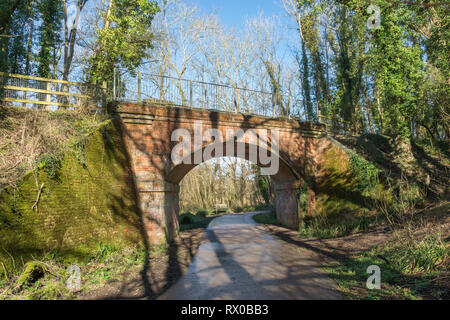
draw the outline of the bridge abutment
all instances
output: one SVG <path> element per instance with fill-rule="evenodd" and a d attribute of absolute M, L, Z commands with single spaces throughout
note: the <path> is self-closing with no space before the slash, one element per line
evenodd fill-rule
<path fill-rule="evenodd" d="M 138 189 L 139 203 L 142 214 L 143 227 L 147 235 L 147 241 L 151 244 L 157 244 L 172 241 L 177 234 L 178 230 L 179 198 L 179 185 L 161 180 L 154 180 L 152 181 L 138 182 Z"/>
<path fill-rule="evenodd" d="M 274 181 L 275 197 L 275 207 L 277 219 L 284 225 L 290 228 L 298 228 L 298 206 L 296 190 L 296 181 L 280 182 Z"/>

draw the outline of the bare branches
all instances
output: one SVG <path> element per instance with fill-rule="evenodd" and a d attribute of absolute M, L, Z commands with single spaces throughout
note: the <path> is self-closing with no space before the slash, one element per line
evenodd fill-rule
<path fill-rule="evenodd" d="M 208 161 L 200 165 L 185 176 L 181 182 L 180 203 L 181 212 L 185 211 L 201 209 L 210 209 L 215 207 L 217 203 L 226 204 L 228 208 L 234 209 L 241 207 L 257 204 L 263 202 L 262 196 L 258 193 L 255 179 L 257 170 L 252 164 L 247 161 L 235 158 L 227 157 Z"/>

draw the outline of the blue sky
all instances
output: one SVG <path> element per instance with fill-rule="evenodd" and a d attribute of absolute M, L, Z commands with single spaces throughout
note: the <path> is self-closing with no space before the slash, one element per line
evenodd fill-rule
<path fill-rule="evenodd" d="M 205 12 L 213 12 L 217 14 L 221 22 L 226 26 L 239 28 L 244 24 L 245 18 L 255 16 L 261 11 L 267 16 L 282 14 L 285 13 L 280 0 L 191 0 L 194 2 Z"/>

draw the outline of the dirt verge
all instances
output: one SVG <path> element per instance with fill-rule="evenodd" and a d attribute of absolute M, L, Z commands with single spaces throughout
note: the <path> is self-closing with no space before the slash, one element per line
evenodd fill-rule
<path fill-rule="evenodd" d="M 185 272 L 189 266 L 200 245 L 205 239 L 205 228 L 198 228 L 181 232 L 175 241 L 169 247 L 167 253 L 150 258 L 148 266 L 138 266 L 128 271 L 122 278 L 109 281 L 104 286 L 79 297 L 78 299 L 86 300 L 109 299 L 147 299 L 151 300 L 155 299 L 163 293 L 179 279 Z"/>

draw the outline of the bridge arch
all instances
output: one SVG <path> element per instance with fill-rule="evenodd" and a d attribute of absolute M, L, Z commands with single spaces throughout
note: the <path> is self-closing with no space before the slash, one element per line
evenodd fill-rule
<path fill-rule="evenodd" d="M 223 150 L 218 155 L 212 154 L 212 156 L 204 157 L 205 151 L 207 148 L 212 146 L 213 144 L 204 145 L 196 150 L 191 152 L 178 164 L 171 163 L 169 167 L 166 170 L 166 181 L 173 183 L 178 184 L 187 173 L 200 164 L 212 159 L 216 159 L 222 157 L 234 157 L 246 160 L 263 168 L 268 166 L 267 164 L 261 162 L 259 157 L 255 157 L 256 161 L 249 156 L 252 149 L 263 153 L 273 155 L 279 167 L 274 174 L 269 175 L 277 182 L 285 182 L 298 180 L 301 175 L 292 168 L 282 155 L 274 152 L 268 148 L 251 143 L 245 142 L 235 142 L 233 150 L 226 148 L 226 142 L 222 142 L 220 148 Z M 195 163 L 194 159 L 199 159 L 201 155 L 202 162 Z M 236 152 L 240 148 L 246 152 L 243 153 Z"/>
<path fill-rule="evenodd" d="M 275 174 L 270 175 L 274 182 L 275 196 L 275 209 L 278 220 L 285 225 L 293 228 L 297 227 L 298 221 L 298 208 L 296 192 L 296 182 L 299 176 L 286 162 L 279 154 L 272 153 L 264 147 L 241 142 L 235 142 L 233 150 L 226 149 L 226 142 L 222 143 L 223 152 L 220 152 L 218 156 L 214 155 L 206 159 L 202 158 L 202 163 L 214 158 L 227 157 L 234 157 L 243 159 L 257 165 L 262 168 L 267 167 L 267 164 L 261 162 L 257 156 L 252 159 L 250 155 L 251 149 L 256 150 L 271 154 L 276 160 L 278 167 Z M 202 147 L 195 151 L 190 153 L 187 157 L 191 160 L 189 164 L 182 163 L 172 166 L 167 173 L 166 178 L 167 182 L 178 186 L 183 177 L 201 163 L 192 163 L 196 153 L 204 154 L 204 152 L 211 144 Z M 179 211 L 178 207 L 178 203 L 174 203 L 174 211 Z M 176 224 L 173 228 L 178 228 L 178 220 L 171 222 Z M 235 152 L 240 148 L 246 151 L 243 153 Z M 178 200 L 178 196 L 172 198 L 173 202 Z M 179 188 L 174 188 L 178 193 Z M 178 219 L 174 215 L 173 220 Z"/>
<path fill-rule="evenodd" d="M 279 164 L 276 172 L 271 173 L 275 187 L 275 206 L 278 219 L 285 225 L 292 228 L 298 228 L 298 210 L 296 190 L 297 182 L 302 179 L 314 188 L 315 178 L 320 177 L 321 155 L 329 143 L 322 139 L 323 127 L 310 123 L 302 123 L 294 120 L 282 119 L 275 119 L 231 113 L 226 113 L 204 110 L 196 110 L 121 103 L 118 107 L 125 144 L 128 151 L 136 186 L 139 206 L 142 216 L 143 227 L 146 231 L 149 243 L 158 243 L 172 240 L 178 232 L 179 196 L 179 183 L 183 177 L 197 165 L 211 158 L 226 156 L 233 156 L 245 159 L 267 169 L 271 167 L 262 155 L 269 155 Z M 226 134 L 228 130 L 253 132 L 253 136 L 263 137 L 266 144 L 257 143 L 258 157 L 254 158 L 254 153 L 250 152 L 256 143 L 251 136 L 246 136 L 240 141 L 237 133 L 231 140 Z M 195 143 L 197 123 L 202 125 L 202 130 L 221 133 L 226 139 L 201 139 L 199 143 Z M 176 162 L 172 153 L 185 138 L 190 142 L 194 141 Z M 209 152 L 210 158 L 199 157 L 213 144 L 219 147 Z M 175 132 L 186 132 L 185 136 L 180 140 L 172 139 Z M 187 157 L 192 161 L 184 162 Z M 265 131 L 267 136 L 261 135 Z"/>

